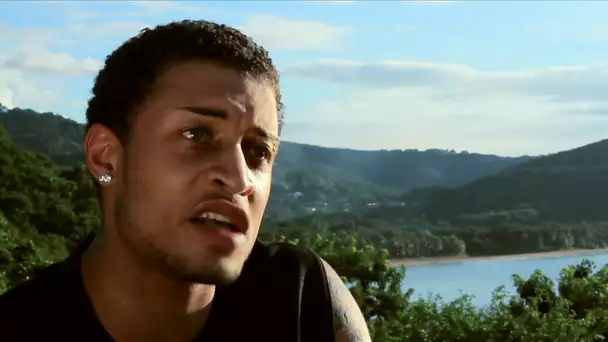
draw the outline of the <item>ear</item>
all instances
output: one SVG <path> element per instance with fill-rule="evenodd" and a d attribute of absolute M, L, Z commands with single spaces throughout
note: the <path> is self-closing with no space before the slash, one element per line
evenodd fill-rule
<path fill-rule="evenodd" d="M 122 144 L 118 138 L 107 126 L 100 124 L 93 124 L 88 131 L 85 137 L 84 147 L 85 161 L 88 168 L 96 179 L 105 174 L 109 174 L 115 178 L 119 173 L 122 150 Z"/>

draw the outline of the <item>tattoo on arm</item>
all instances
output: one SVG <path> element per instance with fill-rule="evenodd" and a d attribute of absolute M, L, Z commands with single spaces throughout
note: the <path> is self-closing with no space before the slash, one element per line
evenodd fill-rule
<path fill-rule="evenodd" d="M 323 264 L 325 268 L 328 280 L 331 297 L 333 306 L 336 337 L 335 342 L 371 342 L 370 334 L 364 317 L 354 298 L 340 277 L 336 272 L 328 263 L 323 260 Z"/>

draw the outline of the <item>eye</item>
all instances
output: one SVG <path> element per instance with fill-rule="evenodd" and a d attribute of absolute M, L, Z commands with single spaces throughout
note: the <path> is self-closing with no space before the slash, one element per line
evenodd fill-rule
<path fill-rule="evenodd" d="M 247 160 L 251 167 L 258 168 L 262 163 L 270 161 L 272 157 L 272 153 L 269 147 L 265 144 L 249 142 L 245 143 L 244 141 L 243 146 L 243 151 Z"/>
<path fill-rule="evenodd" d="M 206 141 L 211 139 L 212 137 L 211 131 L 206 127 L 202 127 L 200 126 L 198 127 L 194 127 L 183 131 L 181 134 L 183 137 L 189 140 L 196 141 Z"/>

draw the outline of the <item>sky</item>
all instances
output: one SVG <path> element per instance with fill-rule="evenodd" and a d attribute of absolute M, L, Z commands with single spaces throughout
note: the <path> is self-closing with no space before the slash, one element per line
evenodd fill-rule
<path fill-rule="evenodd" d="M 608 21 L 602 20 L 608 12 L 608 1 L 398 1 L 371 2 L 337 1 L 310 2 L 296 1 L 104 2 L 100 1 L 31 2 L 19 1 L 0 1 L 0 102 L 8 107 L 18 107 L 57 113 L 82 123 L 93 81 L 107 55 L 143 28 L 185 19 L 203 19 L 227 24 L 238 28 L 268 49 L 281 74 L 286 120 L 282 139 L 324 146 L 360 149 L 450 149 L 510 156 L 546 154 L 577 147 L 608 137 Z"/>

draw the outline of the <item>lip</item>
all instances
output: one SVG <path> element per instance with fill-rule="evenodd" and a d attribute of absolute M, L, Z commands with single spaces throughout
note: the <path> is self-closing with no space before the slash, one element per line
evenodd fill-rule
<path fill-rule="evenodd" d="M 229 201 L 225 200 L 210 200 L 202 202 L 196 209 L 194 214 L 191 218 L 197 218 L 205 212 L 215 212 L 230 218 L 235 225 L 238 232 L 245 234 L 249 231 L 249 220 L 245 211 L 241 208 Z"/>

